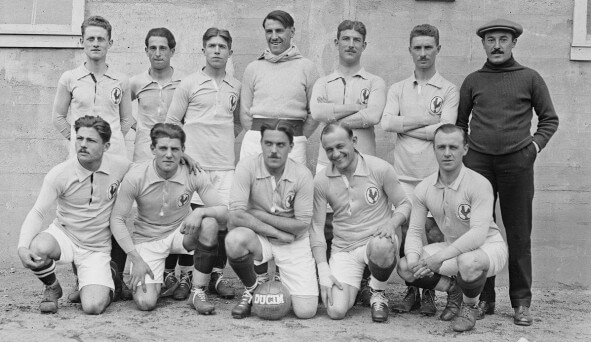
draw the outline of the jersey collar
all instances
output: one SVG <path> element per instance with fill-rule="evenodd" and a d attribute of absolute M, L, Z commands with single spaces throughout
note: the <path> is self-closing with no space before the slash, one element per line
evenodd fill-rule
<path fill-rule="evenodd" d="M 460 172 L 458 176 L 454 182 L 448 187 L 452 189 L 452 190 L 457 191 L 461 182 L 463 178 L 467 172 L 467 168 L 462 164 Z M 436 187 L 441 189 L 446 187 L 445 186 L 445 185 L 440 182 L 439 177 L 439 172 L 437 172 L 432 184 Z"/>
<path fill-rule="evenodd" d="M 426 84 L 431 85 L 440 89 L 443 88 L 443 78 L 437 71 Z M 418 82 L 416 79 L 414 72 L 413 73 L 409 79 L 414 83 L 412 84 L 417 86 Z"/>
<path fill-rule="evenodd" d="M 153 158 L 152 162 L 148 163 L 147 177 L 147 181 L 149 185 L 160 182 L 167 181 L 160 176 L 157 172 L 155 168 L 155 161 Z M 185 166 L 181 164 L 178 168 L 176 173 L 168 181 L 174 182 L 183 185 L 185 184 L 185 177 L 183 177 L 183 173 L 188 171 Z"/>
<path fill-rule="evenodd" d="M 366 163 L 364 155 L 356 150 L 355 151 L 358 156 L 358 161 L 356 169 L 353 175 L 354 176 L 367 177 L 369 174 L 369 170 Z M 326 177 L 339 177 L 342 175 L 335 166 L 331 163 L 330 167 L 326 167 Z"/>
<path fill-rule="evenodd" d="M 336 69 L 333 73 L 327 76 L 327 83 L 332 82 L 339 79 L 345 79 L 345 78 L 341 72 L 337 70 Z M 363 67 L 355 73 L 352 77 L 358 77 L 362 78 L 366 80 L 369 78 L 368 74 L 364 68 Z"/>
<path fill-rule="evenodd" d="M 76 156 L 73 157 L 75 166 L 75 172 L 79 182 L 81 182 L 88 178 L 91 174 L 95 173 L 99 173 L 110 174 L 111 170 L 110 165 L 107 154 L 103 154 L 101 164 L 97 170 L 93 172 L 83 167 Z"/>
<path fill-rule="evenodd" d="M 293 183 L 296 181 L 295 166 L 293 163 L 296 163 L 290 158 L 288 158 L 285 166 L 284 171 L 279 181 L 285 180 Z M 262 153 L 258 155 L 257 167 L 255 175 L 257 179 L 263 179 L 272 177 L 266 168 Z"/>

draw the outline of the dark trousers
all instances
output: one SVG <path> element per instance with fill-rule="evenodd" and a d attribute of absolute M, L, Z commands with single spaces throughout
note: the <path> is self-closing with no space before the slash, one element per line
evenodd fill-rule
<path fill-rule="evenodd" d="M 506 231 L 509 254 L 509 294 L 512 307 L 523 306 L 530 306 L 531 300 L 532 269 L 531 256 L 532 204 L 534 193 L 534 172 L 533 168 L 537 153 L 533 143 L 520 150 L 506 155 L 489 155 L 470 150 L 464 159 L 464 165 L 481 174 L 491 182 L 496 202 L 498 195 L 502 218 Z M 492 293 L 492 298 L 485 298 L 481 296 L 481 300 L 494 301 L 494 278 L 488 280 L 482 294 Z"/>

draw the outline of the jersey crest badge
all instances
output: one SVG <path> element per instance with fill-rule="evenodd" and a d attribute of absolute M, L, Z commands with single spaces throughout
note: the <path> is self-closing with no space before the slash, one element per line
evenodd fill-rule
<path fill-rule="evenodd" d="M 457 214 L 458 218 L 463 221 L 466 221 L 470 219 L 471 210 L 471 206 L 468 204 L 460 204 L 458 207 Z"/>
<path fill-rule="evenodd" d="M 116 87 L 112 89 L 110 96 L 112 102 L 116 105 L 117 105 L 121 102 L 122 96 L 122 92 L 121 88 L 117 87 Z"/>
<path fill-rule="evenodd" d="M 293 193 L 289 193 L 285 198 L 284 203 L 285 208 L 289 209 L 293 209 L 295 197 Z"/>
<path fill-rule="evenodd" d="M 114 198 L 117 192 L 119 184 L 119 181 L 116 181 L 116 182 L 110 185 L 108 189 L 107 198 L 110 200 Z"/>
<path fill-rule="evenodd" d="M 439 96 L 436 96 L 432 98 L 429 108 L 431 113 L 437 114 L 441 114 L 443 102 L 443 98 Z"/>
<path fill-rule="evenodd" d="M 378 200 L 380 195 L 379 190 L 375 187 L 372 186 L 372 187 L 367 188 L 365 195 L 366 202 L 371 205 L 374 205 Z"/>
<path fill-rule="evenodd" d="M 178 198 L 177 205 L 178 207 L 182 207 L 183 206 L 189 202 L 189 197 L 190 197 L 188 193 L 184 193 Z"/>
<path fill-rule="evenodd" d="M 369 99 L 370 93 L 369 89 L 365 88 L 361 90 L 360 96 L 361 104 L 367 104 Z"/>
<path fill-rule="evenodd" d="M 229 102 L 230 112 L 234 112 L 235 108 L 236 110 L 237 102 L 237 96 L 233 94 L 231 94 L 229 98 Z"/>

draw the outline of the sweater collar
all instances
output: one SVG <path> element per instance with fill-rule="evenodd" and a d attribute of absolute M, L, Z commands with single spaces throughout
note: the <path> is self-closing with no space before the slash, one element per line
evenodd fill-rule
<path fill-rule="evenodd" d="M 495 64 L 491 63 L 487 58 L 487 60 L 483 67 L 480 71 L 482 72 L 497 73 L 521 70 L 525 68 L 516 61 L 515 60 L 512 55 L 508 60 L 500 64 Z"/>

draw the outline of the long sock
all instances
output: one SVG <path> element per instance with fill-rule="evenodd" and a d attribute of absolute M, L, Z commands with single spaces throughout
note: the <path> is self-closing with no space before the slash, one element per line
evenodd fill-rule
<path fill-rule="evenodd" d="M 248 255 L 233 259 L 228 257 L 228 262 L 236 274 L 247 288 L 254 286 L 256 283 L 257 275 L 255 271 L 254 263 L 254 259 L 252 254 L 246 254 Z"/>
<path fill-rule="evenodd" d="M 476 299 L 476 298 L 482 291 L 484 287 L 486 280 L 486 272 L 483 271 L 475 280 L 470 282 L 466 282 L 462 277 L 459 271 L 456 279 L 458 286 L 462 289 L 462 293 L 467 297 Z"/>
<path fill-rule="evenodd" d="M 194 266 L 196 270 L 204 274 L 210 275 L 216 260 L 218 252 L 218 246 L 207 246 L 203 245 L 199 240 L 197 246 L 195 250 L 194 257 Z"/>
<path fill-rule="evenodd" d="M 416 281 L 410 282 L 410 286 L 413 286 L 425 289 L 434 289 L 437 285 L 441 278 L 441 274 L 435 273 L 431 276 L 424 277 L 414 280 Z"/>
<path fill-rule="evenodd" d="M 188 266 L 192 268 L 192 267 L 194 264 L 194 258 L 192 255 L 186 254 L 179 254 L 178 257 L 178 265 L 182 267 Z"/>
<path fill-rule="evenodd" d="M 176 267 L 179 254 L 169 254 L 169 255 L 165 260 L 165 269 L 168 270 L 174 270 Z"/>
<path fill-rule="evenodd" d="M 377 280 L 381 282 L 386 282 L 392 273 L 395 267 L 396 263 L 394 261 L 389 267 L 385 268 L 381 267 L 376 264 L 370 259 L 369 259 L 367 264 L 371 273 L 372 276 Z"/>
<path fill-rule="evenodd" d="M 485 285 L 480 295 L 479 299 L 483 301 L 494 302 L 496 301 L 496 295 L 494 287 L 495 287 L 495 276 L 492 276 L 486 279 Z"/>
<path fill-rule="evenodd" d="M 46 265 L 39 268 L 35 269 L 32 270 L 35 275 L 46 285 L 53 285 L 56 281 L 57 279 L 55 273 L 55 269 L 56 265 L 54 260 L 51 260 L 49 264 Z"/>
<path fill-rule="evenodd" d="M 216 261 L 214 268 L 217 272 L 219 269 L 220 273 L 226 266 L 227 260 L 227 256 L 225 246 L 225 239 L 227 234 L 227 230 L 219 230 L 218 233 L 218 253 Z"/>

